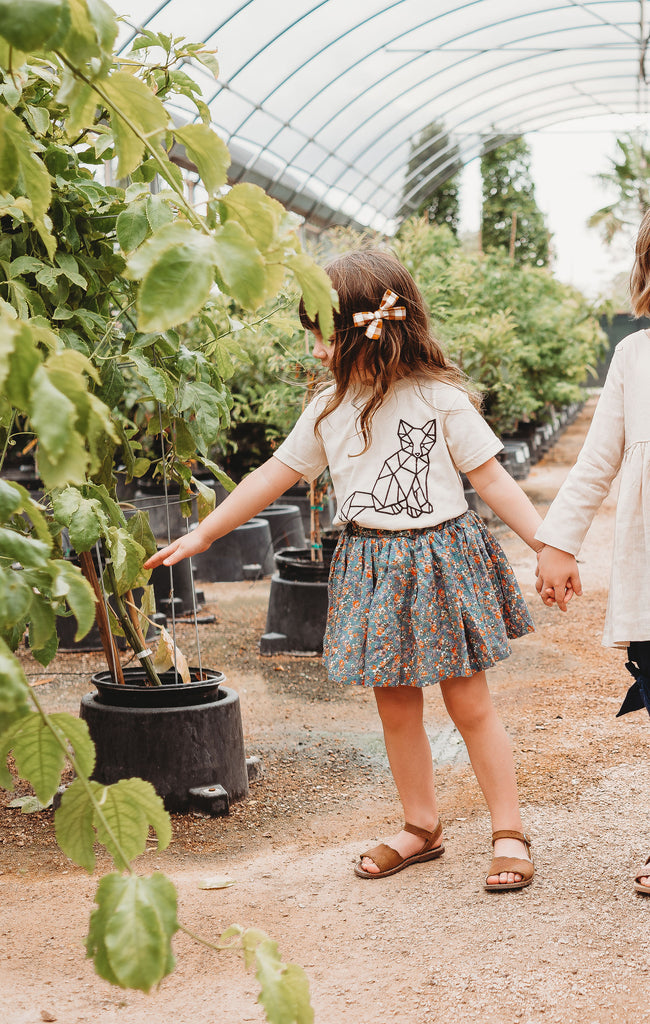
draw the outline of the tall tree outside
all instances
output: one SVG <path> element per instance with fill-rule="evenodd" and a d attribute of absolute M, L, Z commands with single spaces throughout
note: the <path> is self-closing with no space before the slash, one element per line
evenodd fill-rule
<path fill-rule="evenodd" d="M 618 157 L 611 160 L 611 170 L 596 176 L 599 181 L 613 191 L 615 198 L 611 203 L 597 211 L 589 218 L 588 225 L 600 229 L 604 241 L 608 246 L 620 232 L 628 228 L 636 230 L 639 222 L 650 207 L 650 150 L 645 147 L 642 138 L 630 134 L 617 140 Z"/>
<path fill-rule="evenodd" d="M 458 147 L 445 132 L 443 122 L 431 122 L 411 144 L 411 150 L 402 197 L 402 203 L 397 216 L 401 219 L 414 215 L 427 216 L 431 223 L 447 224 L 457 236 L 459 216 L 459 176 L 462 165 Z"/>
<path fill-rule="evenodd" d="M 549 232 L 542 212 L 537 205 L 530 167 L 531 156 L 529 146 L 522 136 L 485 137 L 481 159 L 482 193 L 482 246 L 484 250 L 507 249 L 515 263 L 540 267 L 549 265 Z"/>

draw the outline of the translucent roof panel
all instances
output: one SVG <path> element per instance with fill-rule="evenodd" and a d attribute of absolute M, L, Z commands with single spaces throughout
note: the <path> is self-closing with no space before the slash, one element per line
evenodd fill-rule
<path fill-rule="evenodd" d="M 438 0 L 286 0 L 164 0 L 156 6 L 149 0 L 122 0 L 125 19 L 120 43 L 126 52 L 138 26 L 200 41 L 217 50 L 222 75 L 217 82 L 201 68 L 188 69 L 200 82 L 214 122 L 233 154 L 232 179 L 257 181 L 288 205 L 324 223 L 353 221 L 390 231 L 400 208 L 409 203 L 408 164 L 421 133 L 433 124 L 442 144 L 426 168 L 432 184 L 437 184 L 462 164 L 478 156 L 487 139 L 539 130 L 584 118 L 591 122 L 647 110 L 646 49 L 648 41 L 647 0 L 545 0 L 473 0 L 453 4 Z M 195 115 L 179 101 L 178 116 L 185 119 Z"/>

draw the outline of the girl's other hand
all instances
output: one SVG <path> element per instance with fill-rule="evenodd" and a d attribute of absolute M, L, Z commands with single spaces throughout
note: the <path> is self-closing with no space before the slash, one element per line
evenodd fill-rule
<path fill-rule="evenodd" d="M 560 610 L 566 612 L 568 603 L 574 596 L 582 596 L 582 587 L 578 567 L 575 557 L 569 553 L 547 545 L 538 553 L 538 563 L 536 588 L 544 603 L 549 606 L 556 602 Z"/>

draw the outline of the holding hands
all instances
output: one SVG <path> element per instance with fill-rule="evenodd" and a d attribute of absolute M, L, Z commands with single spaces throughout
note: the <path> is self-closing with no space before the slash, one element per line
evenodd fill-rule
<path fill-rule="evenodd" d="M 567 612 L 567 603 L 574 597 L 582 595 L 582 587 L 577 563 L 574 555 L 546 544 L 538 553 L 537 576 L 536 588 L 543 602 L 550 607 L 556 602 L 561 611 Z"/>

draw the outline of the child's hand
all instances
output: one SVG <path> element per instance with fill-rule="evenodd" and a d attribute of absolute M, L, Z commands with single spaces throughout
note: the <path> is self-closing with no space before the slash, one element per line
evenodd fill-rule
<path fill-rule="evenodd" d="M 145 569 L 150 570 L 162 564 L 171 566 L 186 558 L 204 551 L 210 544 L 203 544 L 197 530 L 176 540 L 150 557 L 144 564 Z"/>
<path fill-rule="evenodd" d="M 566 612 L 568 602 L 575 596 L 582 596 L 582 587 L 578 567 L 574 556 L 569 553 L 547 545 L 538 553 L 538 560 L 536 588 L 544 603 L 549 606 L 556 602 L 560 610 Z"/>

